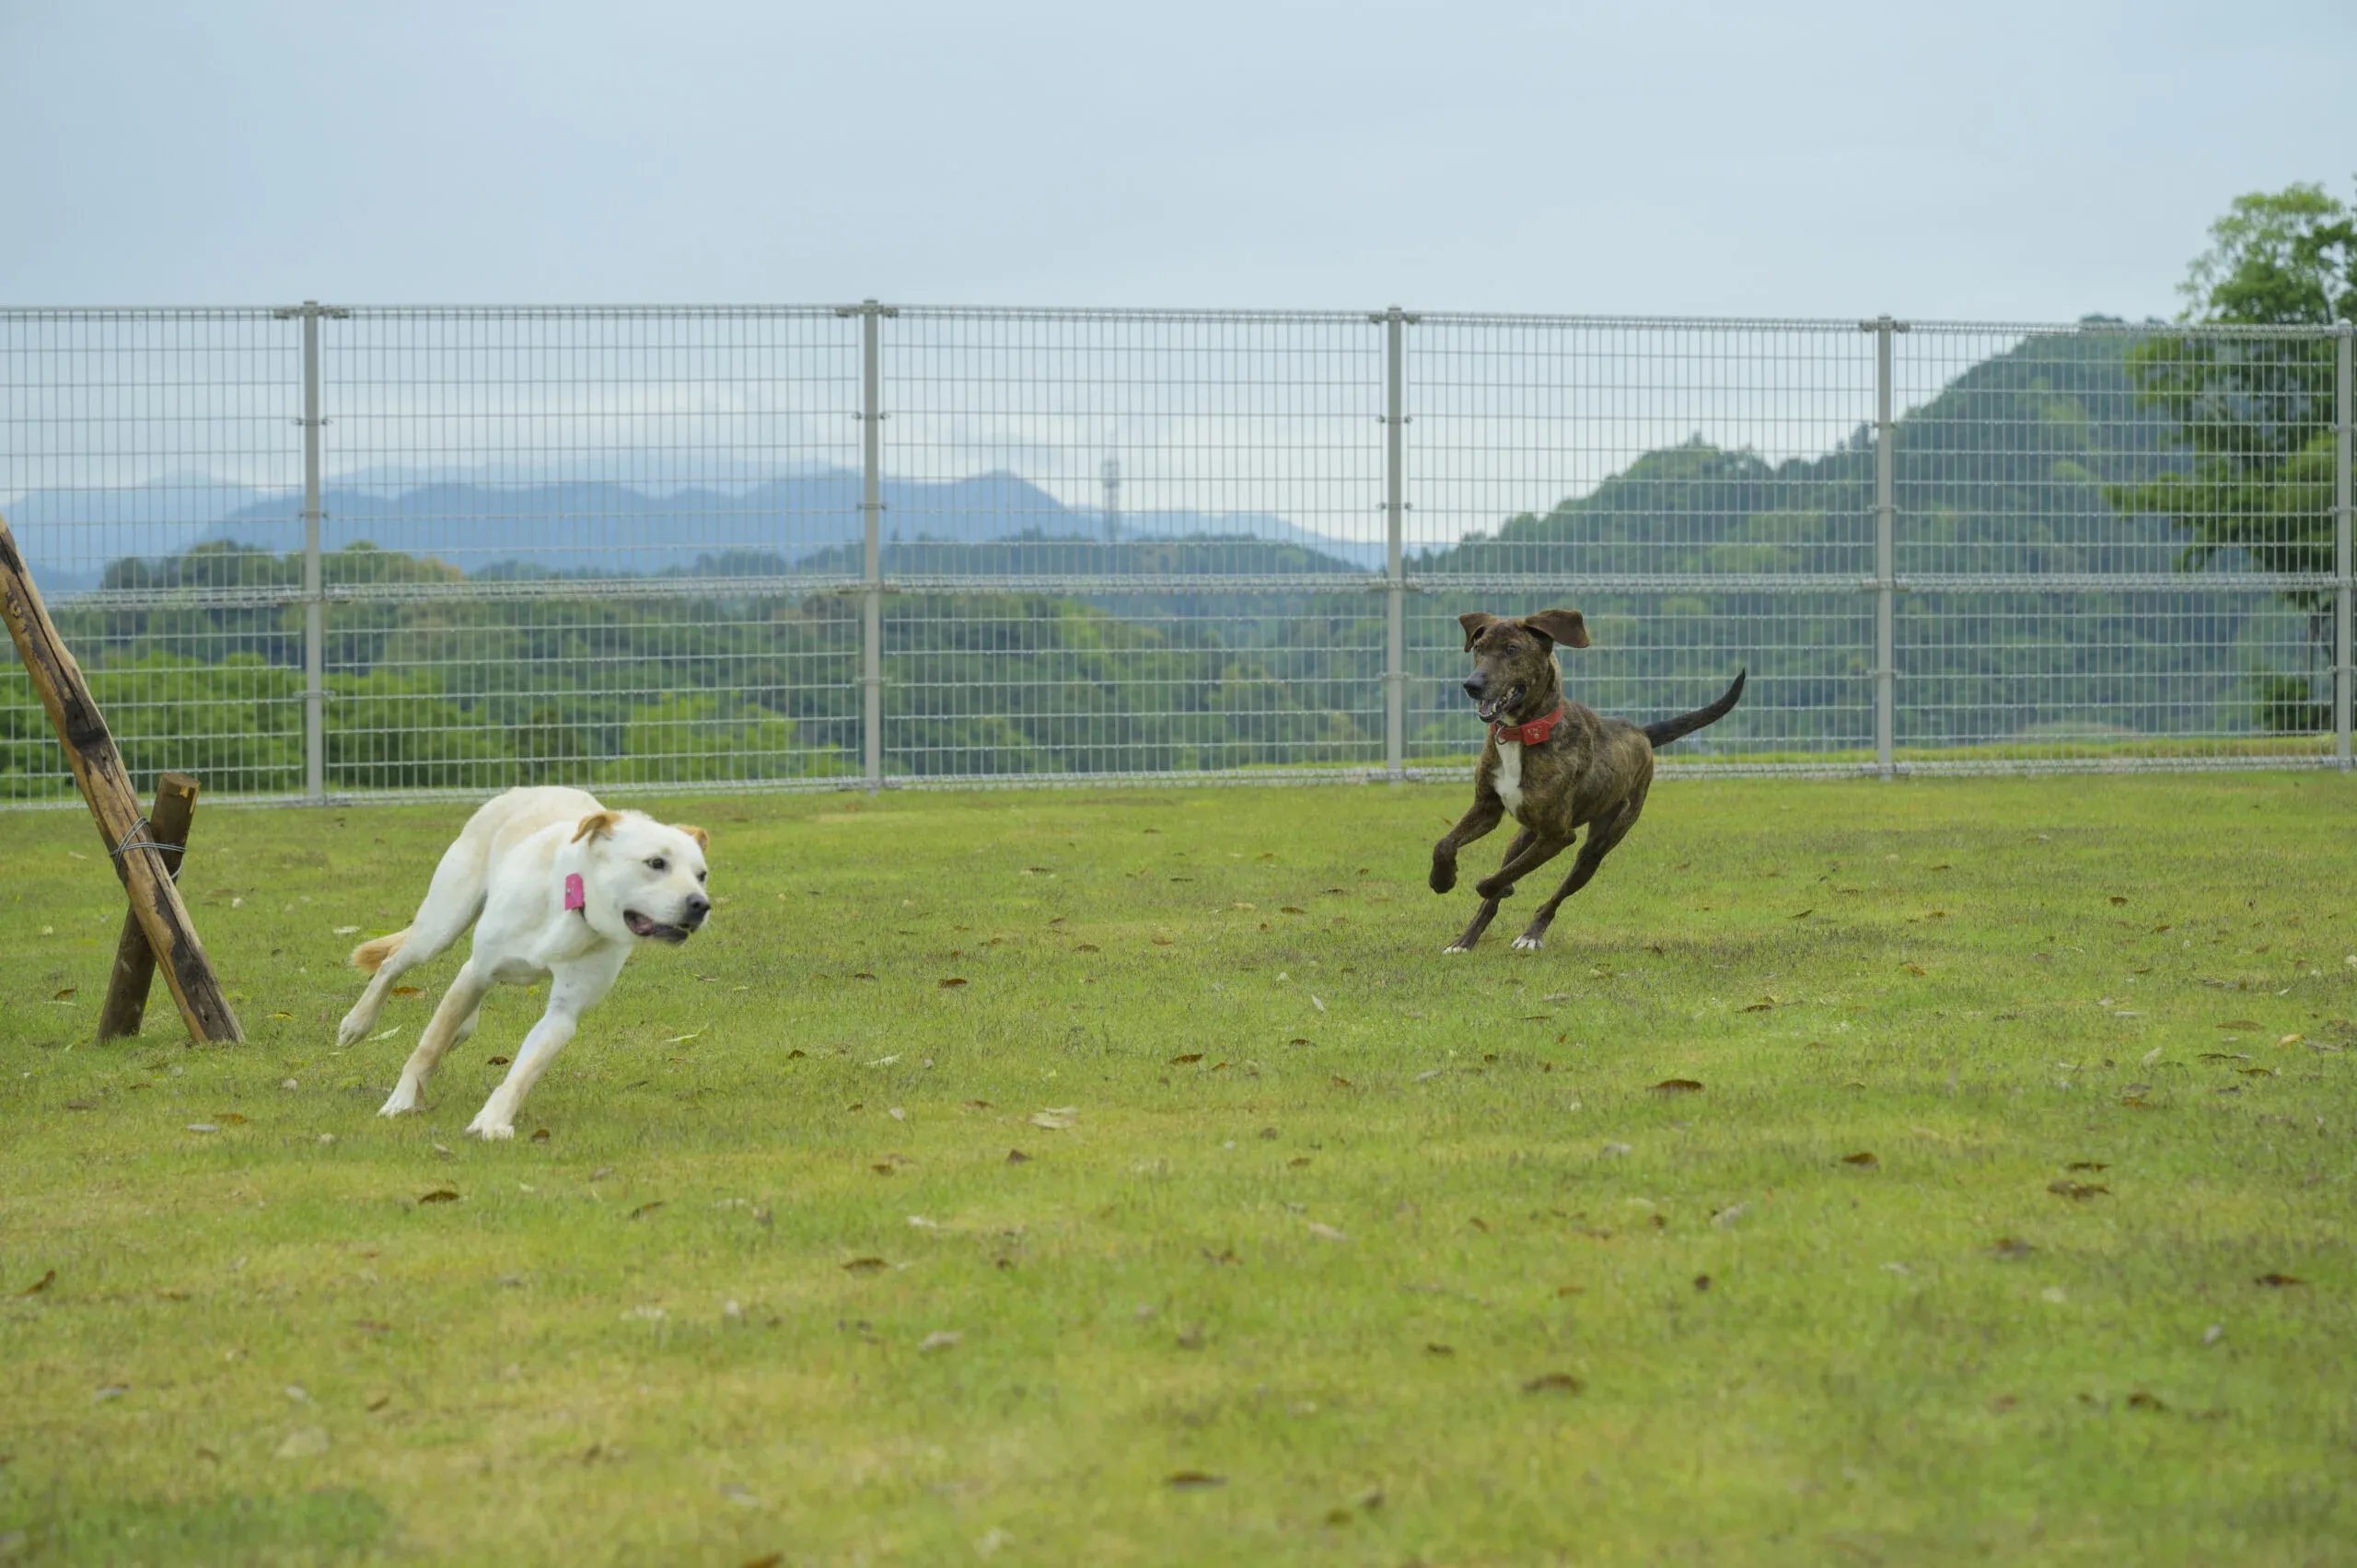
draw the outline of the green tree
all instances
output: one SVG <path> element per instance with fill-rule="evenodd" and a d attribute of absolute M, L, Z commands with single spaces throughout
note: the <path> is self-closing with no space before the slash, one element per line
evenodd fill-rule
<path fill-rule="evenodd" d="M 2189 536 L 2180 564 L 2198 571 L 2230 554 L 2269 572 L 2328 573 L 2334 569 L 2335 345 L 2330 326 L 2357 315 L 2357 209 L 2328 195 L 2320 184 L 2294 184 L 2279 192 L 2242 195 L 2211 228 L 2211 247 L 2193 261 L 2182 287 L 2189 325 L 2311 329 L 2305 332 L 2259 334 L 2157 332 L 2131 350 L 2129 368 L 2141 404 L 2165 416 L 2184 466 L 2137 483 L 2110 487 L 2109 499 L 2119 511 L 2167 517 Z M 2326 703 L 2287 703 L 2282 680 L 2262 678 L 2262 727 L 2322 728 Z M 2297 589 L 2284 596 L 2308 617 L 2311 657 L 2330 645 L 2330 590 Z"/>

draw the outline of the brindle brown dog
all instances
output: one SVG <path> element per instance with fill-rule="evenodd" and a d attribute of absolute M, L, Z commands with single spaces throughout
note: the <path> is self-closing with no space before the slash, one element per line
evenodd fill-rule
<path fill-rule="evenodd" d="M 1565 850 L 1584 826 L 1589 835 L 1563 885 L 1538 909 L 1529 926 L 1513 944 L 1516 949 L 1538 950 L 1560 905 L 1586 884 L 1639 818 L 1653 778 L 1654 749 L 1714 722 L 1736 706 L 1747 674 L 1740 671 L 1723 697 L 1706 708 L 1642 727 L 1564 701 L 1554 649 L 1590 645 L 1580 611 L 1555 609 L 1514 621 L 1477 612 L 1459 617 L 1476 668 L 1463 685 L 1490 730 L 1478 767 L 1473 807 L 1434 846 L 1429 882 L 1434 893 L 1446 893 L 1456 885 L 1457 851 L 1488 833 L 1510 812 L 1521 827 L 1499 870 L 1475 886 L 1483 901 L 1466 931 L 1443 951 L 1469 952 L 1520 879 Z"/>

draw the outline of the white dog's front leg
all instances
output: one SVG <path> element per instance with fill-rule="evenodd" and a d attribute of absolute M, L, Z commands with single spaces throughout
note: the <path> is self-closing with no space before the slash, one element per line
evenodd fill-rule
<path fill-rule="evenodd" d="M 538 1079 L 575 1032 L 578 1016 L 601 997 L 611 983 L 623 953 L 616 953 L 616 962 L 559 971 L 552 980 L 549 1006 L 525 1040 L 510 1070 L 466 1130 L 470 1134 L 485 1139 L 513 1138 L 515 1114 Z"/>

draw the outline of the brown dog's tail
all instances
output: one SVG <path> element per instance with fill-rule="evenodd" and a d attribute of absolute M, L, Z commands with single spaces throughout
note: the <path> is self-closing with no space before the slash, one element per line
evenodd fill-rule
<path fill-rule="evenodd" d="M 1704 708 L 1643 726 L 1643 731 L 1652 746 L 1661 747 L 1714 723 L 1727 714 L 1737 705 L 1746 684 L 1748 671 L 1742 669 L 1722 697 Z"/>
<path fill-rule="evenodd" d="M 353 967 L 373 973 L 379 970 L 385 961 L 401 948 L 409 934 L 404 930 L 366 942 L 355 948 L 349 957 Z"/>

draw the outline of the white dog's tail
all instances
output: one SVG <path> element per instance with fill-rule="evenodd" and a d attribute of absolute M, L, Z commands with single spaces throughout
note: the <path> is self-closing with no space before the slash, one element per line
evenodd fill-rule
<path fill-rule="evenodd" d="M 409 935 L 407 929 L 363 943 L 351 953 L 350 961 L 354 967 L 373 974 L 402 947 Z"/>

